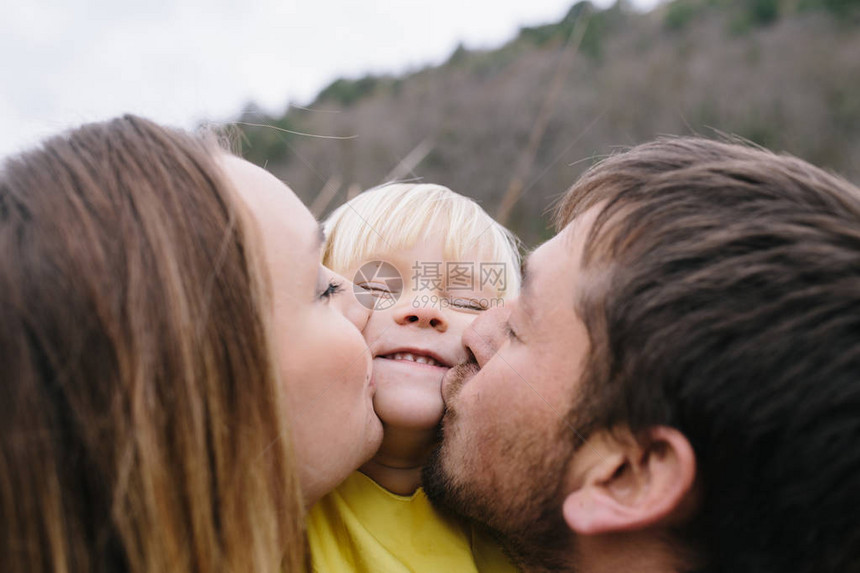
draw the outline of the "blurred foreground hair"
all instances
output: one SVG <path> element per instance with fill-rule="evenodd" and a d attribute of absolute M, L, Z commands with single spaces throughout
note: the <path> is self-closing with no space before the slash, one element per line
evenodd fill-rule
<path fill-rule="evenodd" d="M 302 504 L 282 408 L 283 400 L 267 333 L 268 295 L 252 221 L 217 166 L 218 146 L 128 115 L 109 122 L 83 126 L 5 162 L 0 170 L 0 358 L 3 368 L 0 401 L 0 572 L 128 572 L 299 571 L 303 567 Z"/>

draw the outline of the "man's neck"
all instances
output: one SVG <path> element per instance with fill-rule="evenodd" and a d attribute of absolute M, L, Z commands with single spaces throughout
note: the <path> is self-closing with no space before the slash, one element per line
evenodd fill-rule
<path fill-rule="evenodd" d="M 582 571 L 575 566 L 573 553 L 542 545 L 538 547 L 533 544 L 528 546 L 502 538 L 496 538 L 514 564 L 524 573 L 578 572 Z"/>
<path fill-rule="evenodd" d="M 519 547 L 515 544 L 502 543 L 523 573 L 541 573 L 560 572 L 583 573 L 628 573 L 632 571 L 639 573 L 677 573 L 685 570 L 685 563 L 664 543 L 649 534 L 619 534 L 588 537 L 580 536 L 576 538 L 575 547 L 565 555 L 555 552 L 548 552 L 545 548 Z"/>

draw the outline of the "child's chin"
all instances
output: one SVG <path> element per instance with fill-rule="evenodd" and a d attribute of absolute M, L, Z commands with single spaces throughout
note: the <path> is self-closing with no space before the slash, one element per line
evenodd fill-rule
<path fill-rule="evenodd" d="M 443 406 L 429 406 L 422 408 L 411 407 L 407 412 L 402 409 L 387 409 L 383 407 L 377 406 L 376 410 L 379 417 L 382 421 L 385 428 L 386 433 L 399 430 L 410 431 L 422 431 L 435 432 L 441 422 L 443 411 Z"/>

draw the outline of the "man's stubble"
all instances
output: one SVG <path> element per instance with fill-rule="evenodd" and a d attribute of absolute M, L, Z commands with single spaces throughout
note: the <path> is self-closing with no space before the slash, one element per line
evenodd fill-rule
<path fill-rule="evenodd" d="M 481 443 L 481 436 L 466 436 L 456 398 L 463 386 L 480 371 L 476 363 L 469 362 L 454 367 L 446 376 L 444 391 L 446 410 L 442 424 L 442 442 L 433 452 L 423 470 L 423 486 L 428 497 L 437 507 L 477 522 L 488 530 L 498 540 L 519 566 L 533 570 L 570 570 L 573 536 L 562 515 L 566 470 L 578 443 L 565 420 L 548 418 L 545 423 L 557 426 L 548 432 L 535 428 L 511 428 L 499 423 L 499 431 L 488 437 L 489 444 Z M 474 448 L 489 446 L 496 455 L 485 463 L 476 460 L 478 453 Z"/>

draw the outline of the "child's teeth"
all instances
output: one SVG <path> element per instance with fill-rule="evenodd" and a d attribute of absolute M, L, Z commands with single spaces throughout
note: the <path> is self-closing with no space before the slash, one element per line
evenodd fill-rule
<path fill-rule="evenodd" d="M 415 362 L 422 364 L 426 364 L 436 366 L 440 365 L 436 360 L 430 357 L 422 356 L 417 356 L 413 354 L 409 353 L 396 353 L 391 356 L 392 359 L 397 360 L 403 360 Z"/>

